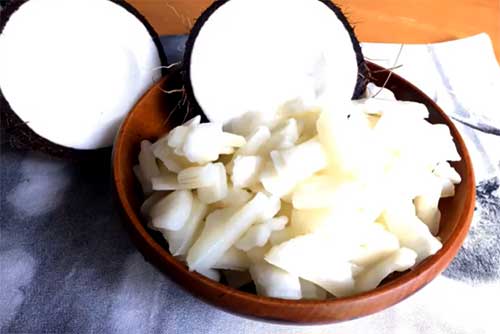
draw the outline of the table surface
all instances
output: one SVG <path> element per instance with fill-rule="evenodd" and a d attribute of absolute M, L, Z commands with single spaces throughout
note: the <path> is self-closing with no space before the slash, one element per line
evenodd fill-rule
<path fill-rule="evenodd" d="M 446 41 L 469 36 L 482 32 L 488 32 L 494 44 L 497 59 L 500 64 L 500 0 L 404 0 L 380 0 L 376 1 L 358 0 L 338 0 L 336 2 L 344 11 L 353 25 L 360 40 L 367 42 L 424 43 Z M 213 0 L 204 0 L 188 1 L 184 0 L 128 0 L 143 13 L 161 35 L 186 33 L 196 18 Z"/>

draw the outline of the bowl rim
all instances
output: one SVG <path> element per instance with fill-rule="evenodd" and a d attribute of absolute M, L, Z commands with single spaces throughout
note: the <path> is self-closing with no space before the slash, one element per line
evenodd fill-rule
<path fill-rule="evenodd" d="M 168 79 L 169 73 L 145 93 L 125 118 L 116 136 L 113 148 L 112 164 L 113 182 L 119 208 L 125 216 L 124 223 L 130 235 L 143 255 L 153 257 L 152 262 L 168 275 L 172 275 L 171 269 L 167 272 L 163 265 L 180 271 L 183 278 L 188 278 L 200 285 L 212 289 L 211 293 L 203 294 L 200 289 L 193 291 L 189 289 L 175 276 L 174 280 L 184 289 L 208 302 L 229 312 L 243 316 L 276 322 L 301 324 L 323 324 L 352 319 L 356 317 L 374 313 L 395 304 L 408 297 L 423 287 L 437 276 L 447 267 L 458 251 L 468 232 L 473 215 L 475 199 L 475 178 L 471 158 L 463 139 L 453 122 L 436 103 L 411 83 L 392 72 L 395 78 L 403 82 L 443 118 L 451 133 L 457 147 L 461 149 L 461 158 L 465 164 L 470 186 L 466 189 L 467 195 L 465 200 L 467 204 L 459 216 L 458 223 L 441 249 L 435 254 L 426 259 L 409 271 L 377 288 L 363 293 L 347 297 L 322 300 L 290 300 L 260 296 L 235 289 L 205 277 L 195 272 L 190 272 L 186 266 L 171 255 L 169 251 L 156 242 L 146 227 L 141 221 L 140 213 L 134 211 L 126 193 L 120 176 L 124 167 L 121 163 L 124 147 L 124 134 L 130 123 L 135 109 L 150 97 L 153 90 L 164 83 Z M 282 310 L 282 308 L 299 310 L 308 309 L 312 306 L 331 308 L 339 307 L 360 306 L 374 303 L 371 312 L 362 312 L 356 316 L 344 316 L 339 313 L 339 317 L 325 316 L 313 317 L 313 321 L 296 319 L 292 317 L 287 317 L 284 311 L 278 311 L 282 316 L 259 316 L 256 311 L 235 310 L 227 306 L 227 302 L 215 301 L 210 297 L 214 292 L 221 298 L 229 296 L 236 299 L 232 302 L 250 303 L 256 307 L 264 305 Z M 390 303 L 385 305 L 380 305 L 374 301 L 390 294 L 396 294 Z M 375 64 L 367 62 L 368 68 L 372 71 L 389 71 Z M 422 281 L 416 280 L 422 273 L 427 273 Z"/>

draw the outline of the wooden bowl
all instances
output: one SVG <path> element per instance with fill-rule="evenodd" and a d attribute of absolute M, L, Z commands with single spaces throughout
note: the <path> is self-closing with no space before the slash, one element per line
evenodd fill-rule
<path fill-rule="evenodd" d="M 441 201 L 442 220 L 439 235 L 443 243 L 443 248 L 436 254 L 430 257 L 411 270 L 399 275 L 393 275 L 375 290 L 351 297 L 317 301 L 296 301 L 262 297 L 234 289 L 189 271 L 186 266 L 169 254 L 167 244 L 158 233 L 147 228 L 139 210 L 143 197 L 132 170 L 133 165 L 137 163 L 140 141 L 146 139 L 153 141 L 181 122 L 184 115 L 180 110 L 166 122 L 169 113 L 179 101 L 179 96 L 165 93 L 163 87 L 175 86 L 179 81 L 179 74 L 175 70 L 148 91 L 126 118 L 117 136 L 114 147 L 113 160 L 114 185 L 120 208 L 124 215 L 124 223 L 137 247 L 147 260 L 152 263 L 189 292 L 207 302 L 232 313 L 262 320 L 285 323 L 308 324 L 333 323 L 363 316 L 382 310 L 401 301 L 416 292 L 432 280 L 446 268 L 458 251 L 468 231 L 475 204 L 475 182 L 470 157 L 463 140 L 452 122 L 433 101 L 413 85 L 396 75 L 391 75 L 387 83 L 386 87 L 393 91 L 398 99 L 415 101 L 424 103 L 430 111 L 430 121 L 434 123 L 444 123 L 449 126 L 462 160 L 453 164 L 462 178 L 462 182 L 456 187 L 456 196 Z M 373 64 L 369 64 L 373 77 L 374 83 L 380 86 L 385 82 L 389 72 Z"/>

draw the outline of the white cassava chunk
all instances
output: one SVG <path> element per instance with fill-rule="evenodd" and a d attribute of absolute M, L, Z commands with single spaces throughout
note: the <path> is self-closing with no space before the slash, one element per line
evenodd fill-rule
<path fill-rule="evenodd" d="M 435 151 L 435 160 L 438 161 L 448 160 L 449 161 L 460 161 L 461 159 L 448 126 L 444 124 L 429 124 L 428 141 L 429 144 L 431 139 L 433 144 L 430 148 L 433 149 L 430 151 Z"/>
<path fill-rule="evenodd" d="M 231 180 L 234 186 L 238 188 L 246 188 L 258 182 L 258 178 L 263 168 L 264 163 L 264 159 L 260 156 L 246 155 L 248 156 L 238 156 L 233 160 L 233 164 L 231 174 Z"/>
<path fill-rule="evenodd" d="M 349 202 L 353 197 L 355 190 L 352 183 L 345 183 L 343 184 L 335 180 L 330 175 L 319 175 L 317 176 L 312 176 L 300 184 L 294 189 L 292 197 L 292 203 L 295 209 L 314 209 L 331 207 L 333 203 L 341 201 Z"/>
<path fill-rule="evenodd" d="M 141 141 L 141 149 L 139 155 L 139 164 L 141 172 L 146 182 L 150 182 L 151 178 L 159 176 L 160 172 L 157 164 L 155 156 L 153 154 L 151 147 L 152 144 L 146 140 Z"/>
<path fill-rule="evenodd" d="M 174 149 L 181 147 L 182 147 L 187 136 L 190 130 L 189 126 L 182 125 L 176 127 L 170 131 L 167 137 L 167 142 L 168 146 Z"/>
<path fill-rule="evenodd" d="M 416 211 L 416 216 L 425 223 L 433 235 L 437 235 L 439 230 L 439 226 L 441 215 L 441 213 L 438 207 L 442 192 L 443 188 L 442 182 L 436 177 L 431 176 L 426 184 L 422 193 L 417 196 L 413 201 Z"/>
<path fill-rule="evenodd" d="M 365 268 L 361 266 L 357 265 L 353 263 L 352 262 L 351 268 L 354 279 L 356 279 L 357 276 L 364 271 Z"/>
<path fill-rule="evenodd" d="M 386 173 L 378 184 L 379 188 L 383 190 L 379 193 L 389 196 L 385 197 L 390 201 L 386 202 L 386 206 L 389 206 L 392 199 L 412 199 L 421 194 L 424 193 L 429 186 L 429 182 L 432 182 L 433 175 L 430 173 L 430 169 L 419 164 L 419 162 L 412 161 L 412 159 L 406 159 L 401 157 L 401 154 L 398 159 L 397 157 L 388 168 Z"/>
<path fill-rule="evenodd" d="M 245 232 L 252 224 L 261 219 L 262 211 L 270 205 L 271 199 L 263 193 L 257 193 L 252 200 L 238 210 L 231 216 L 227 219 L 211 226 L 207 226 L 202 232 L 200 236 L 188 252 L 187 261 L 190 270 L 195 270 L 198 268 L 211 268 L 222 256 Z"/>
<path fill-rule="evenodd" d="M 228 148 L 240 147 L 245 144 L 245 138 L 234 134 L 223 132 L 221 124 L 209 123 L 202 123 L 190 130 L 185 139 L 184 145 L 182 147 L 182 151 L 189 161 L 199 163 L 201 164 L 217 160 L 220 154 L 231 152 Z"/>
<path fill-rule="evenodd" d="M 377 287 L 383 279 L 393 272 L 398 271 L 402 272 L 411 268 L 415 263 L 417 255 L 413 250 L 404 247 L 397 250 L 387 257 L 374 265 L 365 271 L 359 274 L 356 279 L 356 291 L 359 293 L 371 290 Z"/>
<path fill-rule="evenodd" d="M 218 282 L 219 280 L 220 282 L 220 274 L 218 270 L 207 268 L 200 268 L 202 269 L 197 269 L 196 272 L 210 279 Z"/>
<path fill-rule="evenodd" d="M 189 249 L 194 242 L 195 239 L 200 232 L 202 224 L 201 224 L 207 212 L 207 205 L 203 204 L 197 198 L 193 198 L 192 208 L 188 219 L 182 228 L 176 231 L 170 230 L 163 230 L 162 232 L 169 245 L 169 251 L 174 256 L 178 256 L 185 257 Z"/>
<path fill-rule="evenodd" d="M 283 230 L 288 222 L 288 217 L 284 216 L 274 218 L 270 219 L 261 223 L 256 224 L 250 227 L 244 235 L 236 242 L 235 247 L 244 251 L 247 251 L 255 247 L 261 247 L 265 245 L 268 241 L 272 233 L 274 232 Z"/>
<path fill-rule="evenodd" d="M 222 272 L 225 278 L 228 285 L 229 286 L 233 288 L 238 289 L 247 284 L 252 282 L 252 279 L 248 271 L 240 271 L 226 270 L 222 270 Z"/>
<path fill-rule="evenodd" d="M 426 122 L 419 117 L 409 117 L 412 116 L 416 116 L 409 113 L 403 113 L 396 110 L 384 110 L 373 131 L 380 140 L 380 143 L 383 149 L 394 155 L 398 155 L 404 151 L 409 152 L 422 145 L 423 138 L 419 138 L 423 133 L 423 128 Z M 420 148 L 419 152 L 423 150 Z"/>
<path fill-rule="evenodd" d="M 278 117 L 283 118 L 281 119 L 301 117 L 307 114 L 318 114 L 322 110 L 317 106 L 306 105 L 305 101 L 299 98 L 295 98 L 287 101 L 281 105 L 278 109 Z"/>
<path fill-rule="evenodd" d="M 262 223 L 256 224 L 250 227 L 240 239 L 235 243 L 235 247 L 243 251 L 247 251 L 255 247 L 260 247 L 264 246 L 267 242 L 272 231 L 269 225 Z"/>
<path fill-rule="evenodd" d="M 271 133 L 268 127 L 264 126 L 259 126 L 247 137 L 245 145 L 240 148 L 234 155 L 256 155 L 261 152 L 262 148 L 265 144 L 271 137 Z"/>
<path fill-rule="evenodd" d="M 220 269 L 240 271 L 244 271 L 248 269 L 250 265 L 250 261 L 247 255 L 242 251 L 234 247 L 232 247 L 227 250 L 219 260 L 214 264 L 213 269 Z"/>
<path fill-rule="evenodd" d="M 273 247 L 265 256 L 266 261 L 294 275 L 312 282 L 338 297 L 346 296 L 352 294 L 354 287 L 354 282 L 352 272 L 351 265 L 346 258 L 350 252 L 348 242 L 339 236 L 333 238 L 315 233 L 297 237 Z"/>
<path fill-rule="evenodd" d="M 328 161 L 328 173 L 341 180 L 352 179 L 362 179 L 368 182 L 378 179 L 384 170 L 388 155 L 376 135 L 375 131 L 367 120 L 360 117 L 354 117 L 348 118 L 337 110 L 330 110 L 322 113 L 317 123 L 318 138 L 325 151 Z M 353 106 L 348 103 L 345 107 L 348 112 L 352 112 Z"/>
<path fill-rule="evenodd" d="M 198 126 L 201 122 L 201 117 L 199 114 L 191 119 L 185 122 L 183 125 L 187 127 L 194 127 Z"/>
<path fill-rule="evenodd" d="M 265 262 L 259 262 L 261 263 L 254 264 L 250 266 L 250 274 L 256 286 L 257 294 L 263 296 L 286 299 L 299 299 L 302 297 L 301 292 L 301 285 L 298 277 L 272 265 Z"/>
<path fill-rule="evenodd" d="M 390 193 L 384 183 L 380 180 L 375 181 L 368 185 L 358 182 L 335 182 L 328 176 L 323 175 L 312 177 L 297 187 L 294 191 L 292 198 L 292 202 L 295 209 L 304 210 L 313 209 L 327 209 L 322 214 L 328 213 L 331 224 L 335 224 L 339 222 L 360 222 L 371 223 L 381 214 L 389 198 Z"/>
<path fill-rule="evenodd" d="M 175 173 L 169 170 L 162 161 L 157 161 L 158 168 L 160 173 L 159 172 L 159 176 L 168 176 L 175 175 Z"/>
<path fill-rule="evenodd" d="M 156 191 L 166 191 L 175 190 L 190 189 L 187 186 L 179 184 L 178 180 L 177 179 L 177 175 L 173 173 L 165 174 L 167 173 L 162 173 L 162 175 L 155 177 L 151 178 L 152 189 Z"/>
<path fill-rule="evenodd" d="M 191 130 L 187 136 L 182 149 L 184 154 L 190 162 L 204 163 L 214 161 L 219 157 L 221 147 L 218 142 L 218 137 L 222 133 L 222 129 L 221 125 L 213 123 L 204 123 Z"/>
<path fill-rule="evenodd" d="M 429 256 L 434 254 L 441 249 L 442 243 L 436 238 L 432 234 L 429 229 L 415 214 L 415 210 L 411 202 L 409 203 L 399 203 L 399 205 L 387 209 L 382 216 L 383 221 L 389 232 L 393 233 L 398 239 L 401 246 L 409 248 L 415 251 L 418 255 L 416 262 L 418 263 Z"/>
<path fill-rule="evenodd" d="M 222 132 L 220 141 L 221 141 L 222 148 L 223 147 L 227 147 L 240 148 L 245 145 L 246 142 L 245 137 L 237 135 L 232 133 L 226 132 Z"/>
<path fill-rule="evenodd" d="M 205 222 L 202 234 L 204 234 L 206 230 L 210 230 L 221 223 L 227 220 L 233 215 L 234 215 L 239 208 L 240 207 L 227 207 L 229 208 L 218 209 L 213 211 L 205 217 Z"/>
<path fill-rule="evenodd" d="M 260 263 L 264 261 L 264 257 L 269 250 L 271 249 L 271 245 L 267 244 L 265 246 L 261 247 L 256 247 L 246 252 L 246 253 L 252 264 L 255 264 Z"/>
<path fill-rule="evenodd" d="M 334 218 L 334 214 L 330 208 L 324 208 L 320 209 L 315 209 L 293 210 L 291 217 L 291 225 L 297 233 L 302 234 L 307 234 L 316 231 L 321 228 L 326 224 L 333 224 L 337 223 Z"/>
<path fill-rule="evenodd" d="M 400 248 L 399 241 L 395 235 L 385 230 L 383 226 L 377 223 L 369 224 L 362 230 L 361 241 L 355 252 L 353 257 L 351 258 L 351 262 L 356 265 L 362 267 L 368 267 L 385 258 Z"/>
<path fill-rule="evenodd" d="M 442 187 L 441 194 L 441 198 L 453 197 L 455 194 L 455 186 L 452 181 L 448 180 L 450 179 L 441 178 Z"/>
<path fill-rule="evenodd" d="M 425 121 L 417 121 L 413 122 L 408 122 L 398 130 L 402 136 L 398 144 L 392 139 L 392 146 L 399 144 L 398 153 L 421 168 L 432 170 L 440 162 L 444 160 L 457 161 L 461 159 L 459 155 L 449 129 L 445 124 L 431 124 Z M 391 147 L 391 139 L 387 138 L 385 144 Z M 384 118 L 385 114 L 377 124 L 377 128 Z M 395 132 L 395 130 L 387 130 L 387 125 L 383 131 L 390 131 Z M 392 138 L 398 138 L 394 134 Z"/>
<path fill-rule="evenodd" d="M 224 130 L 232 133 L 246 137 L 250 135 L 256 131 L 259 127 L 263 126 L 269 129 L 274 127 L 275 122 L 275 118 L 273 113 L 254 112 L 247 112 L 242 115 L 231 120 L 224 126 Z"/>
<path fill-rule="evenodd" d="M 268 192 L 274 195 L 279 197 L 283 197 L 292 191 L 297 183 L 295 180 L 289 178 L 283 173 L 278 173 L 274 167 L 272 162 L 268 161 L 265 165 L 259 179 L 264 189 Z"/>
<path fill-rule="evenodd" d="M 179 190 L 169 194 L 159 201 L 151 208 L 150 215 L 152 219 L 152 225 L 158 229 L 175 230 L 173 231 L 180 230 L 185 225 L 188 220 L 192 210 L 193 201 L 193 197 L 191 192 L 187 190 Z"/>
<path fill-rule="evenodd" d="M 294 117 L 299 114 L 301 114 L 307 112 L 311 109 L 310 106 L 306 105 L 303 100 L 299 98 L 294 98 L 296 99 L 289 100 L 282 104 L 278 110 L 278 113 L 279 117 L 283 118 Z"/>
<path fill-rule="evenodd" d="M 268 225 L 272 231 L 278 231 L 284 229 L 287 224 L 288 224 L 288 220 L 289 220 L 287 216 L 278 216 L 263 223 L 267 225 Z"/>
<path fill-rule="evenodd" d="M 300 279 L 300 280 L 302 299 L 317 300 L 323 300 L 327 298 L 327 294 L 326 290 L 325 290 L 311 282 L 303 279 Z"/>
<path fill-rule="evenodd" d="M 168 170 L 174 173 L 177 173 L 186 168 L 193 166 L 194 164 L 190 162 L 183 156 L 176 154 L 173 149 L 168 146 L 164 139 L 161 139 L 152 145 L 153 153 L 156 158 L 160 160 Z"/>
<path fill-rule="evenodd" d="M 174 173 L 179 173 L 180 171 L 193 165 L 187 159 L 176 154 L 169 148 L 162 150 L 157 156 L 165 166 L 169 170 Z"/>
<path fill-rule="evenodd" d="M 277 198 L 271 196 L 268 207 L 263 209 L 257 223 L 250 227 L 240 239 L 235 243 L 235 247 L 244 251 L 247 251 L 256 247 L 261 247 L 265 245 L 269 239 L 270 235 L 274 231 L 282 230 L 288 222 L 288 217 L 281 217 L 273 218 L 280 209 L 281 201 Z"/>
<path fill-rule="evenodd" d="M 156 162 L 156 158 L 153 154 L 151 146 L 153 145 L 148 141 L 144 139 L 141 143 L 141 150 L 139 154 L 139 163 L 143 174 L 146 179 L 150 179 L 160 174 L 158 166 Z"/>
<path fill-rule="evenodd" d="M 168 146 L 174 149 L 181 148 L 183 145 L 188 134 L 191 129 L 199 125 L 201 121 L 201 116 L 198 115 L 193 118 L 182 125 L 176 127 L 169 132 L 165 139 L 166 139 Z"/>
<path fill-rule="evenodd" d="M 262 222 L 267 221 L 273 218 L 279 211 L 281 207 L 281 202 L 279 197 L 271 195 L 268 195 L 267 199 L 268 197 L 267 205 L 261 208 L 261 211 L 259 217 L 259 222 Z"/>
<path fill-rule="evenodd" d="M 377 124 L 379 119 L 380 119 L 380 115 L 374 114 L 365 113 L 365 112 L 357 110 L 352 110 L 349 116 L 349 120 L 353 122 L 355 122 L 359 124 L 362 124 L 369 129 L 374 129 Z"/>
<path fill-rule="evenodd" d="M 286 172 L 292 175 L 297 179 L 302 180 L 325 168 L 327 165 L 327 158 L 319 141 L 314 138 L 303 143 L 288 149 L 275 151 L 271 152 L 271 157 L 276 170 L 279 172 Z"/>
<path fill-rule="evenodd" d="M 442 162 L 439 162 L 435 167 L 433 171 L 434 175 L 439 176 L 437 177 L 448 179 L 454 184 L 458 184 L 461 182 L 461 178 L 460 174 L 447 162 L 446 161 Z"/>
<path fill-rule="evenodd" d="M 135 175 L 141 186 L 141 188 L 144 194 L 147 195 L 151 194 L 152 190 L 152 188 L 151 181 L 145 178 L 142 173 L 141 169 L 139 165 L 135 165 L 133 168 L 134 175 Z"/>
<path fill-rule="evenodd" d="M 241 206 L 247 202 L 251 199 L 252 195 L 249 191 L 245 190 L 246 189 L 237 188 L 233 186 L 228 188 L 228 192 L 226 197 L 221 200 L 217 205 L 219 207 L 228 207 Z"/>
<path fill-rule="evenodd" d="M 277 196 L 282 197 L 288 194 L 294 189 L 297 184 L 311 176 L 315 173 L 325 168 L 327 164 L 327 160 L 320 143 L 316 139 L 312 139 L 286 150 L 276 151 L 271 152 L 272 164 L 266 164 L 260 177 L 260 180 L 266 191 Z"/>
<path fill-rule="evenodd" d="M 441 191 L 441 198 L 451 197 L 455 196 L 455 184 L 462 182 L 462 178 L 454 168 L 446 161 L 441 161 L 443 162 L 438 162 L 432 171 L 432 173 L 440 179 L 442 188 Z"/>
<path fill-rule="evenodd" d="M 140 210 L 142 215 L 146 217 L 148 217 L 151 209 L 155 204 L 163 198 L 167 194 L 164 192 L 155 192 L 147 198 L 143 203 L 141 206 Z"/>
<path fill-rule="evenodd" d="M 219 175 L 220 172 L 216 166 L 216 164 L 210 163 L 204 166 L 194 167 L 190 167 L 179 172 L 177 176 L 177 180 L 180 185 L 189 189 L 194 189 L 203 187 L 207 187 L 213 185 L 220 176 Z"/>
<path fill-rule="evenodd" d="M 214 203 L 223 199 L 227 196 L 228 191 L 226 170 L 222 163 L 218 162 L 218 163 L 213 164 L 213 169 L 215 170 L 213 182 L 209 185 L 204 187 L 197 188 L 197 194 L 199 198 L 203 203 L 210 204 Z"/>
<path fill-rule="evenodd" d="M 294 146 L 300 136 L 300 130 L 297 121 L 292 118 L 285 121 L 285 123 L 273 131 L 270 138 L 265 144 L 263 148 L 263 152 L 268 152 L 272 150 L 277 150 L 289 148 Z"/>

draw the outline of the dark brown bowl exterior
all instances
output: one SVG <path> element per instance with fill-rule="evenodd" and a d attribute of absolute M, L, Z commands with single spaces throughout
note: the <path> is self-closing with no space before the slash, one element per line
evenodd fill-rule
<path fill-rule="evenodd" d="M 320 324 L 338 322 L 356 318 L 377 312 L 397 303 L 416 292 L 432 280 L 446 268 L 458 251 L 468 231 L 475 204 L 475 181 L 470 157 L 464 142 L 453 123 L 435 103 L 417 88 L 393 73 L 385 86 L 393 91 L 398 99 L 415 101 L 423 103 L 430 109 L 431 122 L 448 124 L 462 160 L 453 164 L 462 178 L 462 183 L 456 187 L 456 196 L 443 200 L 440 206 L 442 211 L 441 229 L 439 235 L 443 243 L 443 248 L 410 271 L 392 278 L 373 291 L 351 297 L 319 301 L 294 301 L 263 297 L 236 290 L 189 271 L 186 266 L 170 255 L 163 241 L 153 235 L 140 215 L 139 208 L 143 198 L 131 168 L 136 164 L 141 139 L 155 140 L 177 124 L 182 117 L 173 117 L 166 121 L 169 112 L 178 101 L 178 97 L 165 93 L 161 88 L 176 80 L 179 75 L 173 72 L 148 91 L 126 118 L 116 138 L 113 155 L 113 177 L 119 207 L 124 215 L 124 223 L 137 247 L 146 259 L 191 293 L 209 303 L 229 312 L 244 316 L 273 322 L 303 324 Z M 373 81 L 378 85 L 382 85 L 387 78 L 389 72 L 373 64 L 368 64 L 373 76 Z"/>

